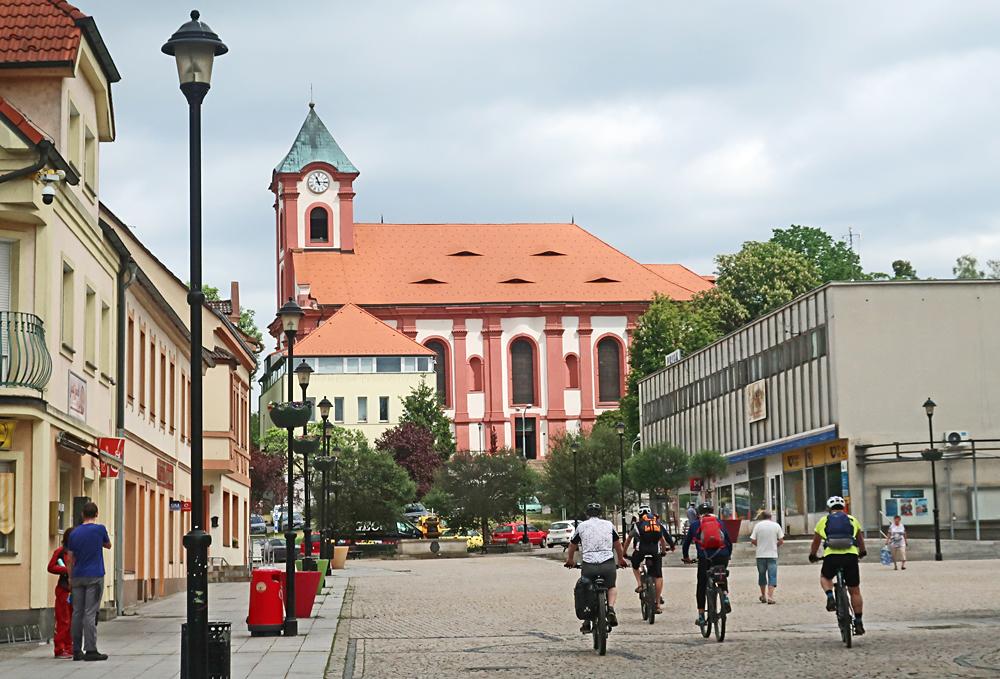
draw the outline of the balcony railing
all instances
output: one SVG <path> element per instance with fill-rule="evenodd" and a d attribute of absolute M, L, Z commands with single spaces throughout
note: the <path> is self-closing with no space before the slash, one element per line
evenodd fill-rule
<path fill-rule="evenodd" d="M 52 361 L 45 342 L 43 321 L 33 314 L 16 312 L 0 311 L 0 387 L 25 387 L 42 392 L 48 382 L 52 371 Z"/>

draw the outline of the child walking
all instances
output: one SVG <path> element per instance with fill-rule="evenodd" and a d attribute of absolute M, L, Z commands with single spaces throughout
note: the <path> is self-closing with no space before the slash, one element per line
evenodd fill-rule
<path fill-rule="evenodd" d="M 64 531 L 62 545 L 55 550 L 50 559 L 48 566 L 48 572 L 59 576 L 55 590 L 55 623 L 53 636 L 55 657 L 59 659 L 73 659 L 73 649 L 71 631 L 72 609 L 70 598 L 70 589 L 68 576 L 66 546 L 72 527 Z"/>

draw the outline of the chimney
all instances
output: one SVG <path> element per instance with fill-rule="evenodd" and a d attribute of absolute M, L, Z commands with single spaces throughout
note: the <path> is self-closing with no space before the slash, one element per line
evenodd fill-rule
<path fill-rule="evenodd" d="M 230 300 L 231 304 L 231 312 L 230 319 L 234 324 L 238 324 L 241 313 L 239 299 L 239 283 L 236 281 L 232 281 L 231 284 Z"/>

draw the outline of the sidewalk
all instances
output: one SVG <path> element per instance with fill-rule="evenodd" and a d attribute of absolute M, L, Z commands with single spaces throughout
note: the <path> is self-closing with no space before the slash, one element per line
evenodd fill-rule
<path fill-rule="evenodd" d="M 78 662 L 54 659 L 52 643 L 25 647 L 25 652 L 12 656 L 14 649 L 4 647 L 0 662 L 0 675 L 5 679 L 38 679 L 42 677 L 68 677 L 86 679 L 110 676 L 116 679 L 173 679 L 180 676 L 180 626 L 186 619 L 186 595 L 181 593 L 138 607 L 136 614 L 101 623 L 98 628 L 98 648 L 110 657 L 105 662 Z M 210 619 L 232 622 L 231 657 L 231 675 L 233 679 L 246 679 L 294 677 L 298 679 L 323 679 L 329 659 L 347 584 L 348 577 L 327 577 L 327 594 L 317 597 L 311 618 L 298 620 L 299 635 L 293 638 L 275 637 L 250 637 L 245 622 L 250 583 L 225 583 L 210 585 Z"/>

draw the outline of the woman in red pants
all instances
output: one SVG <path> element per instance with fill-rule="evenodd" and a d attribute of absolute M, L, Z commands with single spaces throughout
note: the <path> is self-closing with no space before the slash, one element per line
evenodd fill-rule
<path fill-rule="evenodd" d="M 67 557 L 66 543 L 72 528 L 68 528 L 63 535 L 62 545 L 54 551 L 48 565 L 48 572 L 59 576 L 55 591 L 55 623 L 53 636 L 55 657 L 61 659 L 73 659 L 73 651 L 71 631 L 72 610 L 68 572 L 66 565 Z"/>

